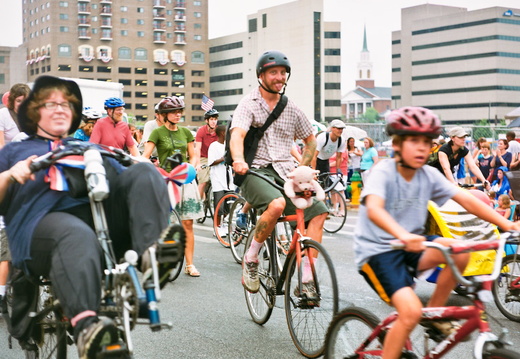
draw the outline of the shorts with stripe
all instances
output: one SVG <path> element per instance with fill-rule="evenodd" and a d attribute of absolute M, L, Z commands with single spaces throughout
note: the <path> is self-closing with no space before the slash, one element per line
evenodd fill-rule
<path fill-rule="evenodd" d="M 417 269 L 422 253 L 418 253 L 408 252 L 404 250 L 394 250 L 379 254 L 372 257 L 364 264 L 359 272 L 365 279 L 372 288 L 387 304 L 391 304 L 391 296 L 400 289 L 406 287 L 412 287 L 414 283 L 414 279 L 417 275 Z M 432 241 L 439 236 L 427 236 L 427 241 Z"/>

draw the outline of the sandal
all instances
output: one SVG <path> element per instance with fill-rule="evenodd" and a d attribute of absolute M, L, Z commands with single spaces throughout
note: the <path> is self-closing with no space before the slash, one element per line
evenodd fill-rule
<path fill-rule="evenodd" d="M 200 275 L 200 273 L 192 263 L 191 265 L 189 265 L 185 266 L 185 274 L 186 274 L 192 277 L 199 277 Z"/>

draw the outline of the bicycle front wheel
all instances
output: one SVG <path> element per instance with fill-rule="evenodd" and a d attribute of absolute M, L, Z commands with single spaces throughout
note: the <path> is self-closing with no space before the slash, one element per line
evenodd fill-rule
<path fill-rule="evenodd" d="M 244 198 L 240 197 L 231 206 L 229 215 L 228 232 L 230 248 L 233 257 L 238 264 L 242 264 L 242 259 L 245 251 L 248 235 L 252 230 L 256 222 L 256 218 L 253 210 L 250 210 L 247 215 L 246 228 L 239 228 L 236 223 L 238 214 L 241 212 L 246 202 Z"/>
<path fill-rule="evenodd" d="M 335 233 L 342 229 L 346 220 L 347 214 L 347 207 L 346 202 L 342 194 L 333 188 L 332 190 L 327 193 L 325 199 L 325 203 L 329 211 L 329 214 L 326 219 L 323 227 L 326 232 L 331 233 Z"/>
<path fill-rule="evenodd" d="M 378 350 L 381 357 L 384 338 L 382 334 L 377 340 L 370 342 L 366 342 L 373 330 L 378 325 L 379 320 L 374 314 L 363 308 L 352 307 L 343 310 L 334 317 L 327 330 L 325 342 L 325 359 L 348 358 L 361 358 L 363 353 L 371 352 L 376 358 Z"/>
<path fill-rule="evenodd" d="M 492 291 L 495 303 L 502 314 L 509 319 L 513 321 L 520 322 L 520 256 L 513 254 L 503 258 L 501 272 L 497 279 L 494 281 Z"/>
<path fill-rule="evenodd" d="M 307 357 L 314 358 L 323 354 L 326 331 L 329 324 L 338 310 L 338 286 L 335 272 L 331 258 L 321 244 L 313 240 L 304 240 L 300 265 L 298 266 L 296 253 L 292 253 L 288 259 L 287 275 L 285 283 L 285 294 L 284 292 L 286 318 L 292 339 L 298 350 Z M 317 252 L 319 257 L 313 259 L 311 268 L 314 288 L 310 289 L 302 284 L 303 264 L 303 258 Z"/>
<path fill-rule="evenodd" d="M 184 262 L 184 256 L 183 256 L 171 271 L 170 274 L 168 281 L 171 282 L 175 281 L 180 274 L 182 270 Z M 170 212 L 170 218 L 169 220 L 170 224 L 178 224 L 182 226 L 182 222 L 180 216 L 177 211 L 174 209 Z"/>
<path fill-rule="evenodd" d="M 68 334 L 66 330 L 67 321 L 63 319 L 60 311 L 51 310 L 42 318 L 35 323 L 31 336 L 32 349 L 24 349 L 26 358 L 43 358 L 66 359 L 67 355 L 67 340 Z M 53 305 L 53 298 L 51 292 L 51 287 L 48 285 L 41 285 L 39 288 L 36 312 L 38 313 Z"/>
<path fill-rule="evenodd" d="M 228 193 L 221 198 L 217 204 L 215 208 L 213 220 L 213 225 L 214 233 L 220 244 L 226 248 L 230 248 L 230 244 L 228 238 L 230 237 L 229 232 L 230 209 L 233 203 L 238 199 L 238 195 L 235 193 Z M 218 213 L 222 213 L 221 215 Z"/>
<path fill-rule="evenodd" d="M 268 321 L 272 313 L 274 307 L 276 296 L 276 285 L 271 273 L 271 257 L 267 240 L 262 246 L 258 256 L 259 263 L 258 270 L 258 275 L 260 282 L 260 290 L 256 293 L 252 293 L 244 288 L 245 297 L 249 312 L 254 322 L 261 325 Z M 249 247 L 254 237 L 255 232 L 253 229 L 250 233 L 247 239 L 245 247 L 245 253 Z"/>

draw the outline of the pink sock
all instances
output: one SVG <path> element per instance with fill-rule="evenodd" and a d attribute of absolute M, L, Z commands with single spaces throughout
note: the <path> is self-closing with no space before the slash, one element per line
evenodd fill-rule
<path fill-rule="evenodd" d="M 258 260 L 258 255 L 259 251 L 263 244 L 258 242 L 254 239 L 252 241 L 249 249 L 246 255 L 246 262 L 253 262 Z"/>
<path fill-rule="evenodd" d="M 313 280 L 313 278 L 311 266 L 308 257 L 304 257 L 303 259 L 302 257 L 303 264 L 302 283 L 307 283 Z M 313 258 L 313 262 L 315 270 L 317 267 L 317 258 Z"/>

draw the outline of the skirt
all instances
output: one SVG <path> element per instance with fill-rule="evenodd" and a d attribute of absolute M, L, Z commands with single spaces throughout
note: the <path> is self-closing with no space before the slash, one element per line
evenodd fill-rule
<path fill-rule="evenodd" d="M 204 216 L 202 201 L 201 202 L 197 184 L 196 180 L 192 182 L 181 186 L 181 201 L 177 204 L 175 208 L 179 215 L 182 220 L 192 220 L 200 218 Z"/>

